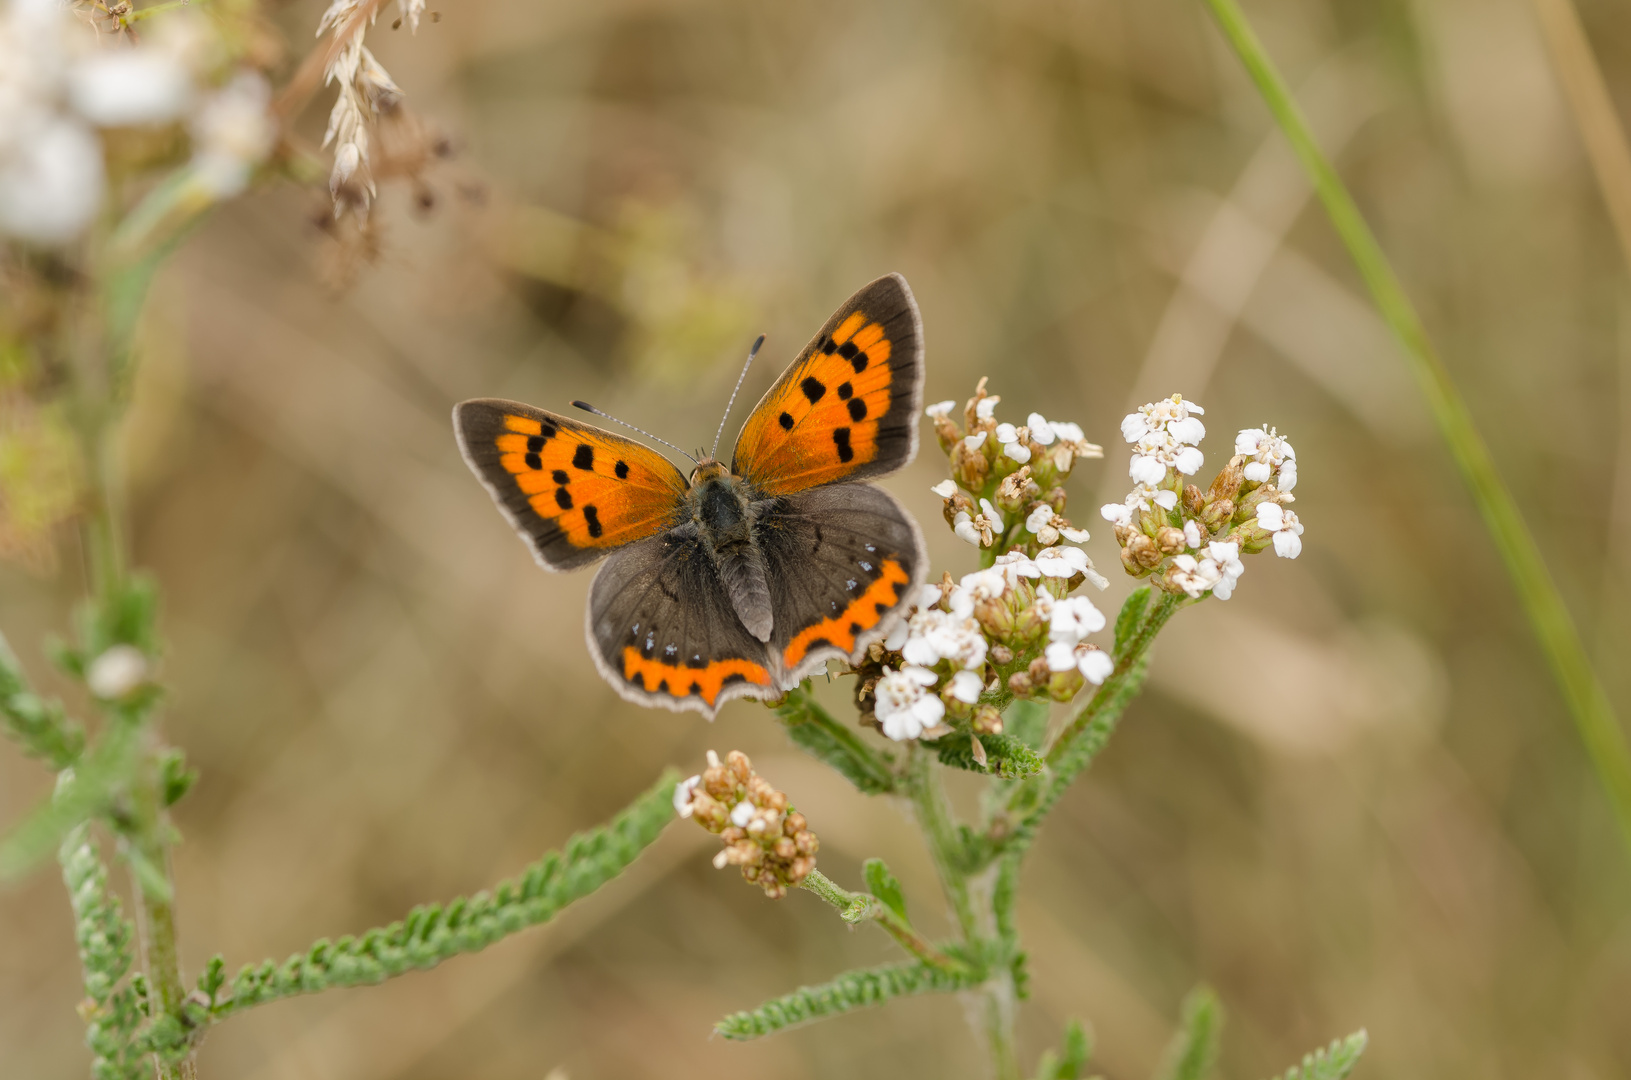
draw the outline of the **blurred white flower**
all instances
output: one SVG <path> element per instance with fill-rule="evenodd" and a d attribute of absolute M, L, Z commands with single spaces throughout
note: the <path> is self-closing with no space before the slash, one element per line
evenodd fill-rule
<path fill-rule="evenodd" d="M 18 129 L 13 129 L 10 147 L 0 155 L 0 232 L 37 244 L 56 245 L 73 241 L 90 222 L 100 206 L 104 191 L 104 170 L 101 144 L 89 128 L 72 117 L 37 113 L 25 118 Z"/>
<path fill-rule="evenodd" d="M 955 406 L 954 400 L 945 400 L 928 406 L 925 411 L 929 418 L 936 419 L 947 416 Z"/>
<path fill-rule="evenodd" d="M 1053 426 L 1039 413 L 1033 412 L 1028 416 L 1027 423 L 1031 439 L 1040 445 L 1045 446 L 1052 444 L 1059 437 Z"/>
<path fill-rule="evenodd" d="M 1090 634 L 1103 629 L 1107 623 L 1105 617 L 1086 596 L 1071 596 L 1055 601 L 1049 628 L 1050 641 L 1067 642 L 1074 645 Z"/>
<path fill-rule="evenodd" d="M 946 479 L 935 485 L 930 489 L 933 493 L 943 498 L 949 498 L 956 492 L 957 488 L 955 482 L 950 479 Z"/>
<path fill-rule="evenodd" d="M 1023 444 L 1016 441 L 1004 444 L 1002 452 L 1007 457 L 1020 464 L 1028 463 L 1032 456 L 1031 450 Z"/>
<path fill-rule="evenodd" d="M 702 781 L 699 773 L 690 777 L 676 784 L 673 796 L 673 805 L 678 816 L 682 818 L 689 818 L 694 814 L 693 793 Z"/>
<path fill-rule="evenodd" d="M 1114 661 L 1110 654 L 1100 649 L 1090 649 L 1079 653 L 1078 667 L 1088 682 L 1099 686 L 1114 671 Z"/>
<path fill-rule="evenodd" d="M 149 671 L 148 659 L 140 650 L 128 644 L 121 644 L 110 647 L 91 662 L 86 673 L 86 684 L 92 695 L 105 700 L 115 700 L 123 697 L 146 681 Z"/>
<path fill-rule="evenodd" d="M 1296 484 L 1295 452 L 1291 444 L 1271 428 L 1252 428 L 1239 431 L 1235 444 L 1235 452 L 1250 459 L 1244 466 L 1245 479 L 1258 483 L 1266 483 L 1278 473 L 1277 487 L 1283 491 L 1290 491 Z"/>
<path fill-rule="evenodd" d="M 1041 576 L 1053 578 L 1070 578 L 1079 573 L 1085 574 L 1091 569 L 1092 563 L 1084 550 L 1069 546 L 1057 546 L 1043 549 L 1034 560 L 1034 564 Z"/>
<path fill-rule="evenodd" d="M 276 139 L 276 126 L 270 113 L 271 87 L 259 73 L 245 71 L 206 99 L 192 117 L 191 130 L 194 146 L 193 168 L 196 176 L 215 199 L 229 198 L 242 192 L 247 186 L 254 169 L 271 153 Z"/>
<path fill-rule="evenodd" d="M 907 664 L 898 671 L 887 670 L 875 686 L 875 715 L 888 738 L 898 741 L 918 738 L 926 729 L 936 726 L 944 716 L 945 706 L 939 697 L 928 691 L 939 681 L 934 672 Z"/>
<path fill-rule="evenodd" d="M 1000 396 L 989 396 L 980 400 L 976 406 L 976 418 L 983 421 L 993 419 L 996 405 L 1001 401 Z"/>
<path fill-rule="evenodd" d="M 190 75 L 180 61 L 168 53 L 144 47 L 99 50 L 76 63 L 68 73 L 67 96 L 74 109 L 97 126 L 111 127 L 166 124 L 180 117 L 190 101 L 192 90 Z"/>

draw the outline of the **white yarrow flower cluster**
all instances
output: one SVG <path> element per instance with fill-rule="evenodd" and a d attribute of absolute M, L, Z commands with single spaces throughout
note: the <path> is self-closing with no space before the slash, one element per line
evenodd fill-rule
<path fill-rule="evenodd" d="M 935 672 L 921 666 L 905 665 L 897 671 L 887 670 L 875 687 L 875 715 L 885 735 L 892 740 L 900 741 L 917 738 L 938 726 L 945 714 L 946 706 L 931 689 L 940 681 Z"/>
<path fill-rule="evenodd" d="M 1123 420 L 1122 433 L 1134 447 L 1130 472 L 1137 483 L 1123 502 L 1104 505 L 1100 514 L 1112 524 L 1126 570 L 1137 577 L 1149 576 L 1166 591 L 1198 598 L 1209 595 L 1228 600 L 1245 569 L 1240 557 L 1273 546 L 1278 556 L 1294 558 L 1300 553 L 1302 526 L 1289 506 L 1297 478 L 1294 448 L 1272 427 L 1241 430 L 1235 439 L 1235 454 L 1206 491 L 1184 481 L 1202 462 L 1198 445 L 1205 433 L 1197 406 L 1178 395 L 1143 407 Z M 1191 460 L 1179 460 L 1193 451 Z"/>

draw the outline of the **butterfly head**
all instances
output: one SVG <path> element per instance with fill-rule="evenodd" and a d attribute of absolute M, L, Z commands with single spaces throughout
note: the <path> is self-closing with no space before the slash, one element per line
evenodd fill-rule
<path fill-rule="evenodd" d="M 703 457 L 697 464 L 690 476 L 689 481 L 690 486 L 694 489 L 702 487 L 712 480 L 727 478 L 731 475 L 727 466 L 709 457 Z"/>

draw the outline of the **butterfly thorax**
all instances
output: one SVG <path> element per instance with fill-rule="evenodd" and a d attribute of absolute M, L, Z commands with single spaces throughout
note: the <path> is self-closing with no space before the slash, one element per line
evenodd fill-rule
<path fill-rule="evenodd" d="M 717 462 L 704 459 L 693 472 L 685 500 L 703 550 L 712 559 L 736 613 L 745 628 L 760 641 L 769 641 L 774 624 L 765 561 L 753 534 L 753 495 L 747 483 Z"/>

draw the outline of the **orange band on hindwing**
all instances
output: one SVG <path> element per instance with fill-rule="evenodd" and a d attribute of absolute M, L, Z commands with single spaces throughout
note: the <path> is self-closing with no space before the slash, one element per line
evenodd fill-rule
<path fill-rule="evenodd" d="M 722 690 L 729 682 L 742 681 L 767 686 L 771 683 L 770 674 L 764 667 L 748 660 L 736 658 L 713 661 L 701 667 L 667 663 L 657 659 L 644 657 L 635 646 L 625 646 L 622 657 L 624 678 L 633 685 L 652 693 L 665 693 L 676 698 L 697 695 L 710 706 L 714 706 Z"/>
<path fill-rule="evenodd" d="M 811 649 L 824 644 L 834 646 L 846 652 L 853 652 L 858 635 L 876 626 L 886 613 L 900 603 L 902 596 L 901 590 L 911 579 L 906 569 L 896 559 L 887 559 L 880 565 L 880 576 L 838 614 L 805 628 L 795 635 L 783 652 L 783 665 L 790 670 L 797 666 Z"/>

